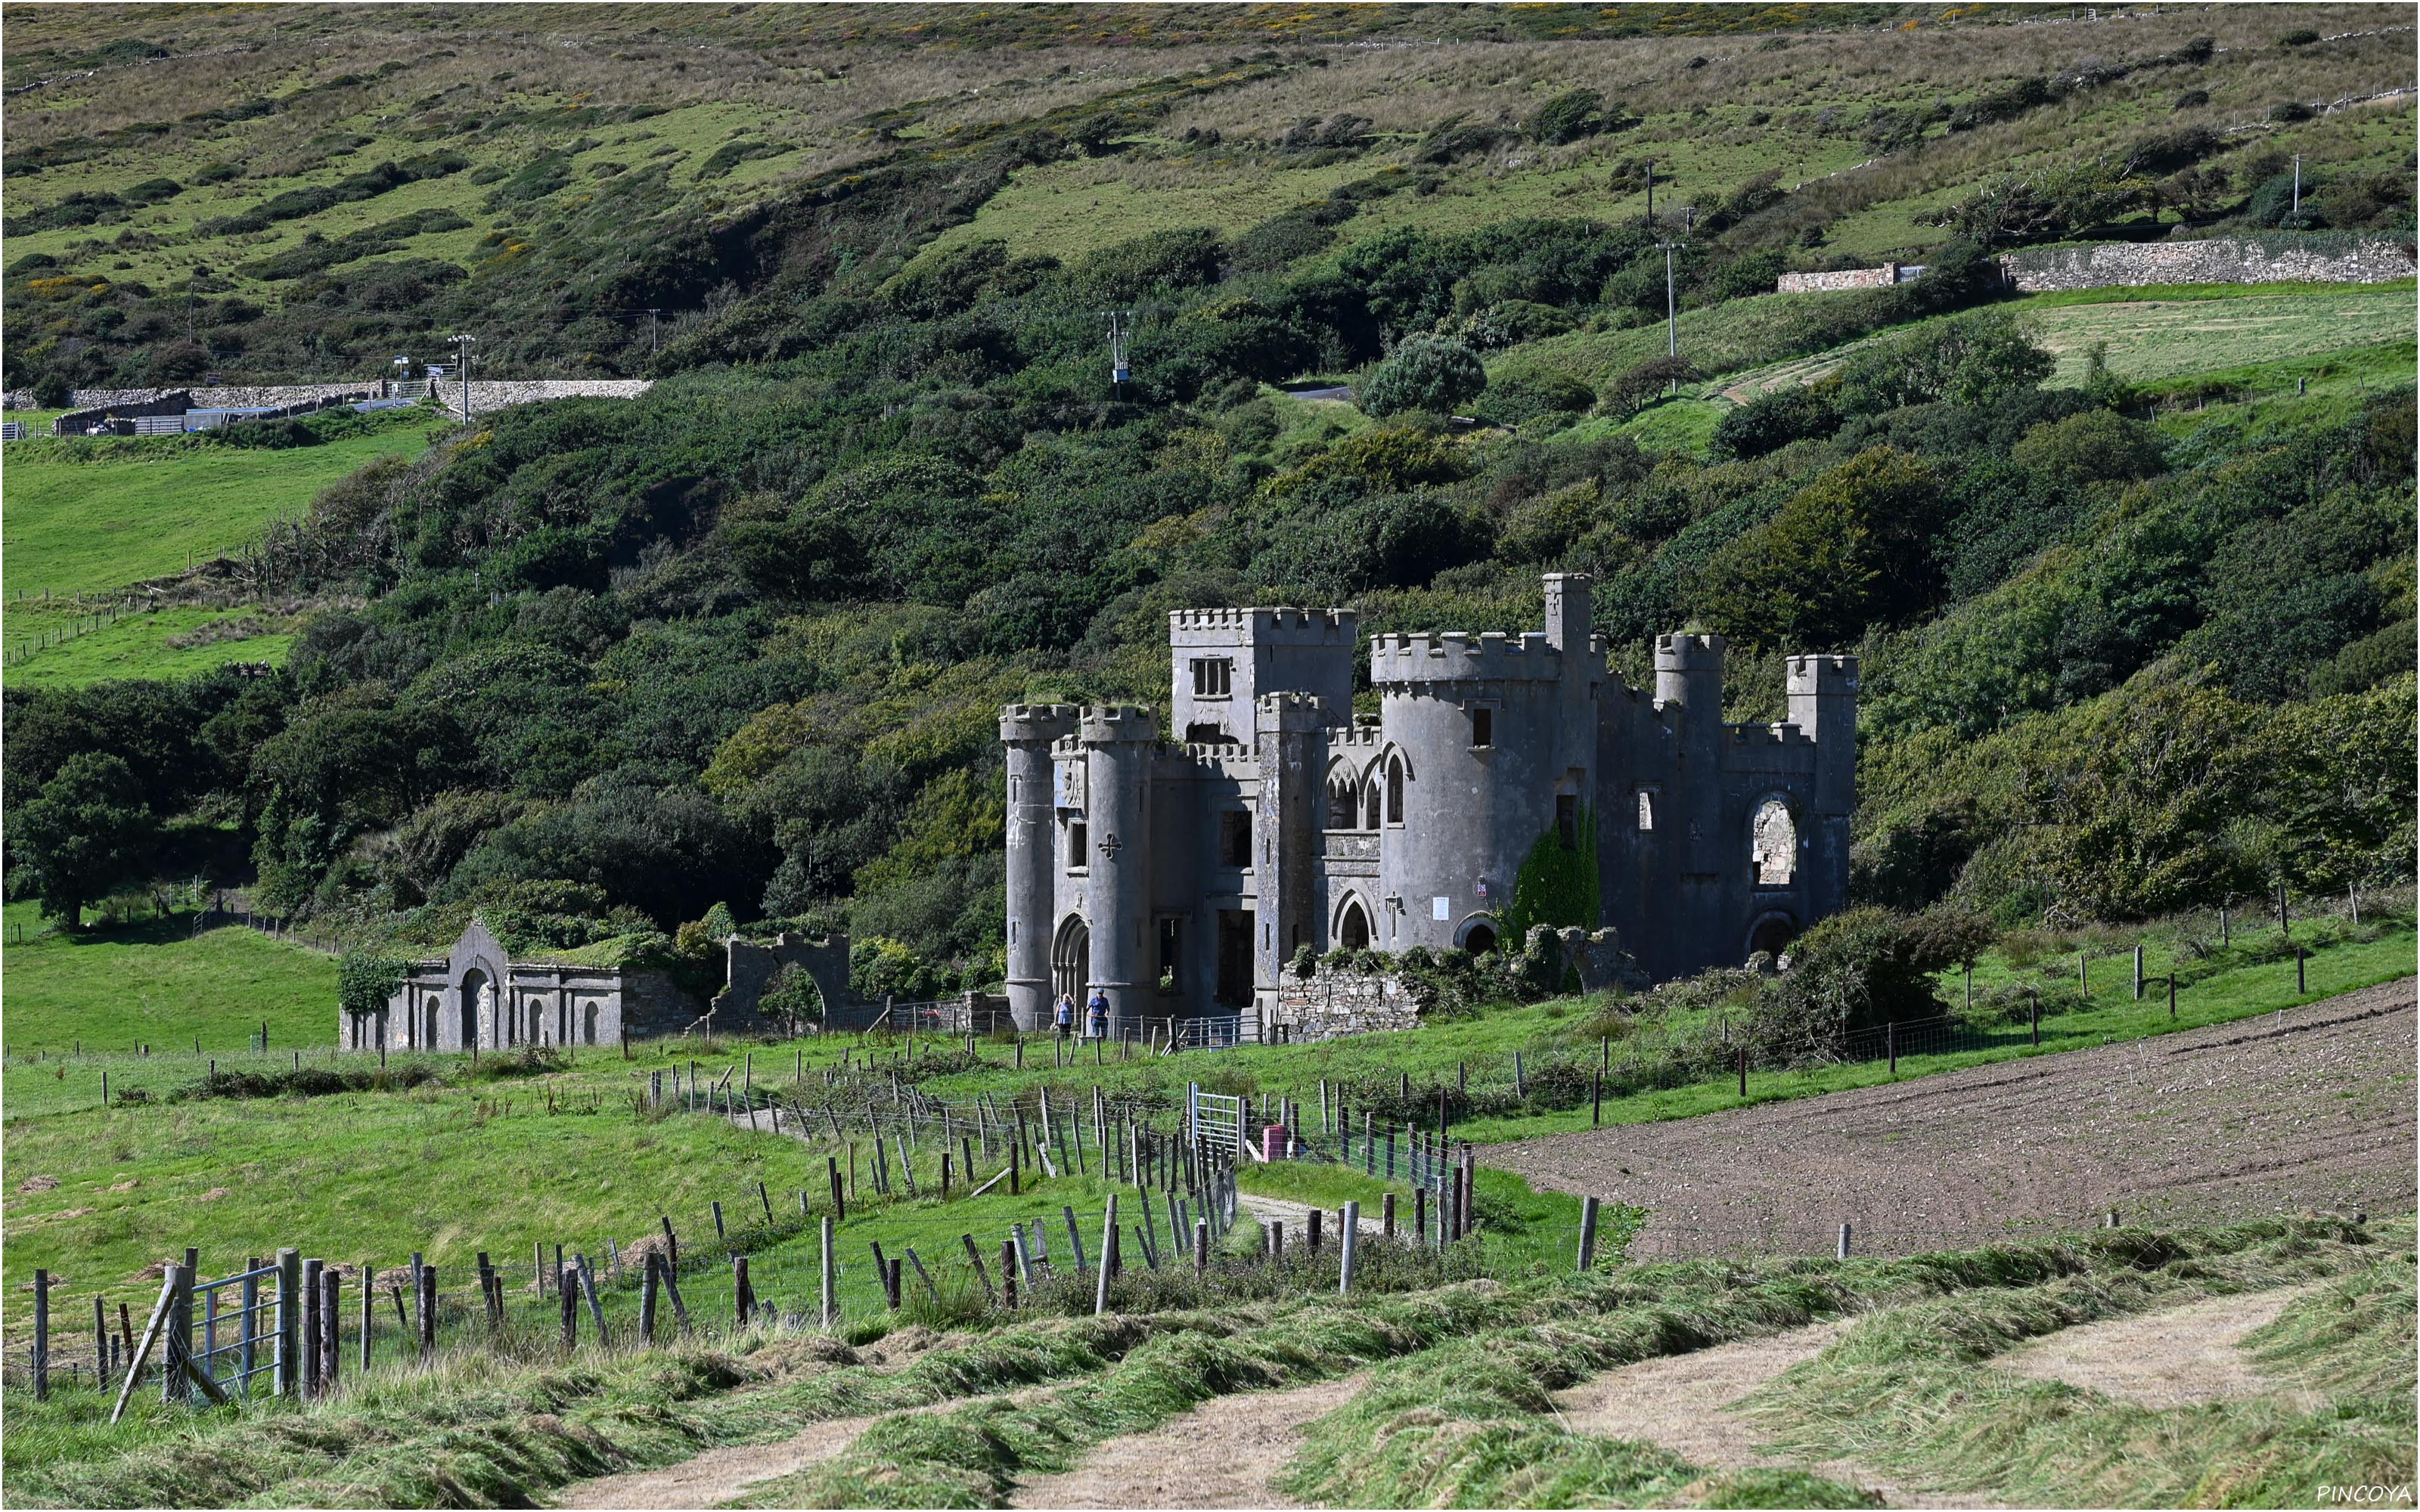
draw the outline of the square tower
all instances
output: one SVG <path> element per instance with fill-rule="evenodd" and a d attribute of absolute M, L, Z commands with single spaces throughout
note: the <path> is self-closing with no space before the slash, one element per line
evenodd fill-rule
<path fill-rule="evenodd" d="M 1255 701 L 1269 693 L 1299 692 L 1319 698 L 1332 723 L 1349 723 L 1357 615 L 1347 609 L 1303 610 L 1285 607 L 1171 610 L 1170 616 L 1171 687 L 1170 737 L 1179 741 L 1252 743 Z"/>

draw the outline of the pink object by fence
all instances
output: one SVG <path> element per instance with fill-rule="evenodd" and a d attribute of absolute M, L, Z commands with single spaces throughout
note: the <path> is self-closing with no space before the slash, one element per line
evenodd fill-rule
<path fill-rule="evenodd" d="M 1288 1131 L 1281 1123 L 1264 1126 L 1263 1149 L 1264 1161 L 1273 1163 L 1286 1158 L 1288 1142 Z"/>

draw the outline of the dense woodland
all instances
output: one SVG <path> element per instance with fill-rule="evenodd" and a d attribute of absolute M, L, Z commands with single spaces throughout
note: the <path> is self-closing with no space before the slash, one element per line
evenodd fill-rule
<path fill-rule="evenodd" d="M 114 890 L 192 877 L 251 882 L 257 906 L 378 941 L 442 938 L 478 906 L 520 943 L 697 961 L 725 925 L 849 930 L 863 990 L 920 995 L 999 980 L 1002 804 L 996 709 L 1015 700 L 1165 700 L 1167 610 L 1242 604 L 1351 605 L 1368 630 L 1533 627 L 1542 570 L 1589 571 L 1617 671 L 1643 684 L 1653 634 L 1688 625 L 1731 639 L 1730 717 L 1778 718 L 1785 652 L 1854 650 L 1866 665 L 1854 889 L 1869 904 L 2017 923 L 2145 917 L 2287 885 L 2325 891 L 2410 878 L 2413 847 L 2412 389 L 2164 422 L 2106 372 L 2069 388 L 1989 277 L 1988 251 L 2185 202 L 2220 226 L 2411 225 L 2409 179 L 2345 184 L 2297 221 L 2276 203 L 2274 155 L 2148 127 L 2092 178 L 1985 183 L 1948 213 L 1914 285 L 1784 301 L 1774 273 L 1818 261 L 1827 201 L 1757 174 L 1697 193 L 1682 299 L 1760 310 L 1749 365 L 1885 332 L 1827 376 L 1734 409 L 1705 451 L 1656 451 L 1600 422 L 1646 409 L 1695 368 L 1649 361 L 1594 384 L 1498 357 L 1555 332 L 1638 326 L 1664 314 L 1658 226 L 1572 213 L 1340 239 L 1368 205 L 1433 193 L 1462 158 L 1619 131 L 1621 102 L 1573 91 L 1508 124 L 1448 121 L 1379 155 L 1366 127 L 1323 119 L 1250 150 L 1371 154 L 1367 175 L 1256 224 L 1178 226 L 1077 255 L 978 238 L 923 254 L 1020 168 L 1070 156 L 1236 151 L 1151 135 L 1175 103 L 1287 63 L 1272 57 L 913 144 L 687 234 L 612 244 L 644 214 L 645 176 L 613 177 L 549 223 L 550 268 L 427 273 L 399 261 L 310 276 L 250 321 L 256 353 L 383 347 L 396 323 L 555 296 L 565 257 L 614 267 L 599 302 L 690 311 L 659 353 L 628 352 L 629 325 L 545 328 L 658 377 L 645 399 L 529 405 L 346 481 L 259 549 L 259 585 L 322 603 L 279 674 L 8 694 L 9 884 L 70 918 Z M 121 372 L 147 305 L 131 291 L 91 300 L 75 353 L 10 341 L 11 382 Z M 2067 76 L 1854 129 L 1939 142 L 2090 86 Z M 1132 383 L 1111 390 L 1099 311 L 1136 311 Z M 1360 413 L 1294 400 L 1273 387 L 1311 377 L 1355 382 Z M 492 193 L 551 194 L 543 159 Z M 2189 46 L 2125 66 L 2191 72 Z"/>

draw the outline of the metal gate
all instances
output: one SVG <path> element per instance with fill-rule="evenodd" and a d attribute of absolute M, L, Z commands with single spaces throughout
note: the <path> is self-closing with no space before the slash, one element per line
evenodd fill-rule
<path fill-rule="evenodd" d="M 1202 1092 L 1198 1084 L 1187 1083 L 1187 1134 L 1197 1149 L 1212 1153 L 1222 1163 L 1240 1163 L 1246 1156 L 1245 1102 L 1242 1097 Z"/>

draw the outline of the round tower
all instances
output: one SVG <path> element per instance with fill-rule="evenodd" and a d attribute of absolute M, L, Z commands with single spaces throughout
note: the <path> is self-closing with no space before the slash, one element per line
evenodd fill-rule
<path fill-rule="evenodd" d="M 1151 711 L 1136 705 L 1106 705 L 1083 709 L 1078 732 L 1088 760 L 1087 855 L 1091 973 L 1085 995 L 1097 986 L 1109 1000 L 1109 1032 L 1114 1036 L 1140 1024 L 1157 986 L 1150 951 L 1149 796 L 1161 735 Z"/>
<path fill-rule="evenodd" d="M 1017 705 L 1002 708 L 1000 735 L 1005 748 L 1006 779 L 1005 878 L 1006 910 L 1006 990 L 1014 1021 L 1020 1030 L 1031 1031 L 1050 1023 L 1052 932 L 1055 925 L 1053 743 L 1076 731 L 1079 711 L 1075 705 Z"/>
<path fill-rule="evenodd" d="M 1393 950 L 1411 946 L 1517 949 L 1497 921 L 1510 904 L 1521 867 L 1541 837 L 1559 832 L 1559 800 L 1567 800 L 1575 825 L 1579 805 L 1593 801 L 1594 722 L 1574 709 L 1567 676 L 1590 676 L 1582 656 L 1557 648 L 1547 635 L 1447 634 L 1378 636 L 1373 642 L 1372 681 L 1381 693 L 1386 761 L 1405 765 L 1402 823 L 1390 811 L 1380 836 L 1380 889 L 1392 920 L 1380 924 L 1377 945 Z"/>

